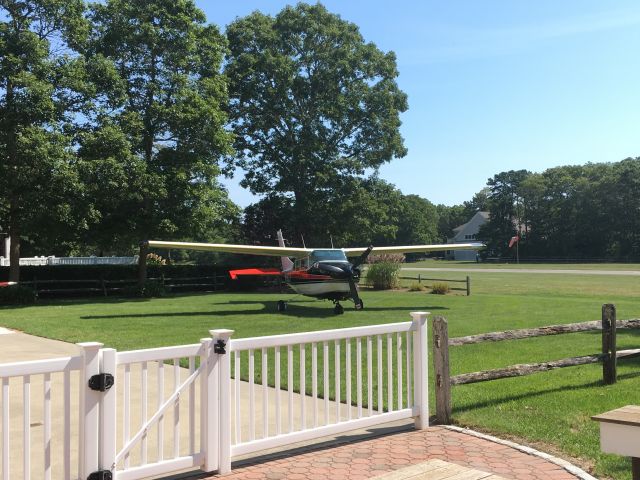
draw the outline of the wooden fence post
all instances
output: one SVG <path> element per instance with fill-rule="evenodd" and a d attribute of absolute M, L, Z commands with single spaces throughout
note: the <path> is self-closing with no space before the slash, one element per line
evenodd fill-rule
<path fill-rule="evenodd" d="M 466 291 L 467 296 L 470 296 L 471 294 L 470 276 L 466 276 Z"/>
<path fill-rule="evenodd" d="M 602 343 L 603 365 L 603 381 L 605 385 L 610 385 L 616 383 L 617 379 L 617 365 L 616 342 L 616 308 L 614 304 L 604 304 L 602 307 Z"/>
<path fill-rule="evenodd" d="M 447 321 L 444 317 L 436 316 L 433 323 L 434 353 L 433 355 L 434 363 L 436 398 L 436 422 L 439 424 L 450 424 L 452 408 L 451 403 L 451 390 L 448 341 L 448 326 Z"/>

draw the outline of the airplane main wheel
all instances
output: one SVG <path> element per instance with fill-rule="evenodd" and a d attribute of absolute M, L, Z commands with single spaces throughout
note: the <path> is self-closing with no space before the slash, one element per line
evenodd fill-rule
<path fill-rule="evenodd" d="M 344 313 L 344 309 L 341 304 L 336 304 L 334 308 L 334 313 L 338 315 L 339 315 Z"/>
<path fill-rule="evenodd" d="M 355 304 L 355 309 L 358 310 L 362 310 L 364 308 L 364 304 L 362 299 L 359 299 Z"/>
<path fill-rule="evenodd" d="M 281 300 L 277 302 L 277 310 L 280 312 L 286 311 L 287 307 L 287 305 L 285 301 L 283 301 Z"/>

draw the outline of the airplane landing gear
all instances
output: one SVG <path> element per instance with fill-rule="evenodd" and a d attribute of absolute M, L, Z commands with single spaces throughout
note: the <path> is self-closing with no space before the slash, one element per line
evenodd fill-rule
<path fill-rule="evenodd" d="M 287 307 L 287 303 L 285 301 L 281 300 L 280 299 L 277 303 L 277 309 L 279 312 L 283 312 L 286 311 Z"/>
<path fill-rule="evenodd" d="M 363 299 L 358 299 L 355 303 L 355 309 L 357 310 L 361 310 L 364 308 L 364 304 L 362 300 Z"/>
<path fill-rule="evenodd" d="M 334 305 L 334 312 L 336 315 L 340 315 L 344 313 L 344 309 L 338 300 L 333 300 Z"/>

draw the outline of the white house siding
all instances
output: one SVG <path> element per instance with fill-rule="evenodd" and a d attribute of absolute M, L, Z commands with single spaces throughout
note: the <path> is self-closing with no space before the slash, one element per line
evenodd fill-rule
<path fill-rule="evenodd" d="M 447 243 L 469 243 L 477 240 L 477 235 L 481 226 L 489 220 L 489 212 L 477 212 L 468 222 L 454 229 L 455 234 L 453 238 L 449 239 Z M 477 257 L 477 252 L 473 250 L 456 250 L 448 252 L 447 258 L 459 261 L 475 261 Z"/>

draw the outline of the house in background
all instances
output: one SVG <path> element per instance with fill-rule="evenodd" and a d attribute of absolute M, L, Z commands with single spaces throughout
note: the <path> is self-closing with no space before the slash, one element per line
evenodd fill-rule
<path fill-rule="evenodd" d="M 453 237 L 447 240 L 447 243 L 468 243 L 477 240 L 477 235 L 481 226 L 489 220 L 489 212 L 479 211 L 466 223 L 453 229 L 454 233 Z M 476 261 L 477 252 L 473 250 L 456 250 L 452 251 L 447 251 L 444 257 L 451 260 L 466 261 Z"/>

